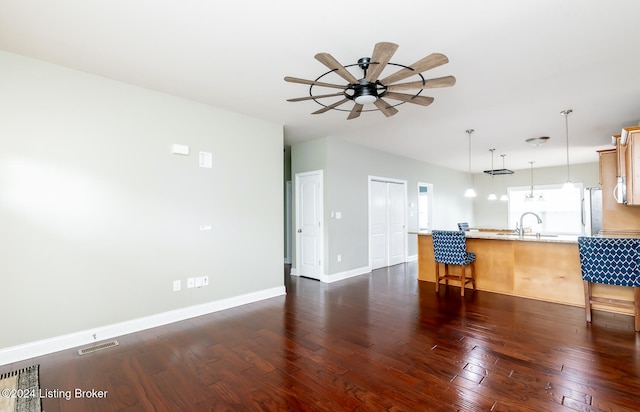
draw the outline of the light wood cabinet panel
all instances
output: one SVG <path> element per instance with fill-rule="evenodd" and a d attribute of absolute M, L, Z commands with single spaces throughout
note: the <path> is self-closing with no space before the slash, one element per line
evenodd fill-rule
<path fill-rule="evenodd" d="M 599 151 L 600 159 L 600 176 L 602 188 L 603 219 L 602 228 L 604 236 L 627 236 L 640 235 L 640 208 L 631 207 L 617 202 L 614 196 L 614 192 L 617 180 L 617 167 L 618 161 L 616 149 Z"/>
<path fill-rule="evenodd" d="M 578 248 L 577 244 L 561 243 L 529 242 L 515 242 L 514 251 L 514 294 L 520 296 L 553 302 L 584 306 L 584 295 Z"/>
<path fill-rule="evenodd" d="M 640 127 L 624 128 L 627 135 L 627 140 L 626 145 L 621 145 L 621 156 L 624 160 L 621 165 L 621 166 L 625 172 L 627 192 L 627 205 L 634 206 L 640 206 Z"/>
<path fill-rule="evenodd" d="M 418 235 L 418 279 L 425 281 L 435 282 L 435 265 L 433 243 L 431 235 Z"/>
<path fill-rule="evenodd" d="M 482 290 L 507 294 L 512 294 L 514 289 L 513 284 L 514 260 L 514 241 L 507 240 L 503 241 L 499 241 L 483 239 L 467 239 L 467 249 L 471 252 L 476 253 L 476 261 L 475 265 L 476 273 L 476 285 L 479 290 Z"/>

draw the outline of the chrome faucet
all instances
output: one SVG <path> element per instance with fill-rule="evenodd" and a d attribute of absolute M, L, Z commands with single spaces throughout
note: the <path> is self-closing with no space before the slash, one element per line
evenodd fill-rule
<path fill-rule="evenodd" d="M 530 212 L 526 212 L 521 215 L 519 223 L 519 227 L 520 228 L 516 227 L 517 234 L 518 233 L 520 238 L 523 238 L 524 236 L 523 217 L 529 214 L 534 215 L 537 219 L 538 224 L 542 224 L 542 220 L 536 213 Z"/>

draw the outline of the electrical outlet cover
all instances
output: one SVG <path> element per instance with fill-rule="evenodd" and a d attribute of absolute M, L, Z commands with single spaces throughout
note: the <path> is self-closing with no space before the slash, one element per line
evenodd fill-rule
<path fill-rule="evenodd" d="M 207 276 L 203 276 L 203 286 L 208 286 L 209 284 L 209 277 Z"/>
<path fill-rule="evenodd" d="M 195 278 L 193 277 L 191 277 L 187 279 L 187 288 L 191 288 L 195 287 Z"/>

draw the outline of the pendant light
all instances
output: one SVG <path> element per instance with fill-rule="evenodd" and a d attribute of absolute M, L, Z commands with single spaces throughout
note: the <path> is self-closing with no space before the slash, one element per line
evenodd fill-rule
<path fill-rule="evenodd" d="M 542 195 L 541 195 L 536 198 L 534 194 L 533 171 L 533 165 L 534 161 L 530 161 L 530 171 L 531 181 L 530 192 L 525 195 L 525 202 L 538 201 L 544 201 L 544 199 Z"/>
<path fill-rule="evenodd" d="M 488 197 L 488 200 L 493 201 L 493 200 L 497 200 L 497 197 L 494 190 L 494 153 L 495 149 L 488 149 L 491 153 L 491 172 L 492 170 L 491 177 L 491 192 Z"/>
<path fill-rule="evenodd" d="M 502 160 L 502 167 L 504 171 L 505 169 L 505 158 L 506 154 L 501 154 Z M 506 193 L 505 193 L 501 195 L 500 200 L 501 201 L 508 201 L 508 197 Z"/>
<path fill-rule="evenodd" d="M 471 135 L 474 131 L 474 129 L 467 129 L 466 132 L 468 135 L 468 148 L 469 152 L 468 161 L 468 169 L 469 175 L 471 182 L 471 186 L 465 191 L 464 196 L 467 197 L 476 197 L 476 193 L 474 189 L 473 188 L 473 179 L 471 173 Z"/>
<path fill-rule="evenodd" d="M 560 113 L 565 119 L 566 141 L 566 149 L 567 171 L 567 180 L 562 189 L 569 190 L 574 189 L 574 186 L 570 179 L 570 175 L 569 152 L 569 142 L 568 121 L 568 117 L 571 112 L 572 114 L 572 109 L 568 109 L 560 112 Z"/>

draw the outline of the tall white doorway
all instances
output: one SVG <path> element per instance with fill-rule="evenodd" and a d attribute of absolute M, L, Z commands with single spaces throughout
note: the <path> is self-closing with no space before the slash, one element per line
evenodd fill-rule
<path fill-rule="evenodd" d="M 406 181 L 374 177 L 369 177 L 369 250 L 370 262 L 372 270 L 405 262 L 407 245 L 406 220 Z"/>
<path fill-rule="evenodd" d="M 295 274 L 320 280 L 323 269 L 323 247 L 324 239 L 323 216 L 323 171 L 309 172 L 295 174 L 296 204 L 296 267 Z"/>

